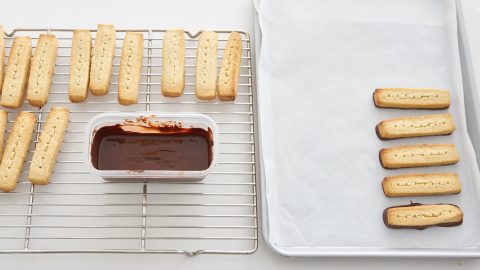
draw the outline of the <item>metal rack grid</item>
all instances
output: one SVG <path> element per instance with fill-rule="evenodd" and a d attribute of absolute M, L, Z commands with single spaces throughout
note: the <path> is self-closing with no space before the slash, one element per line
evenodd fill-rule
<path fill-rule="evenodd" d="M 85 102 L 76 104 L 68 102 L 68 84 L 71 40 L 73 29 L 17 29 L 6 35 L 7 57 L 15 35 L 26 35 L 32 37 L 34 47 L 40 33 L 54 33 L 60 42 L 49 102 L 41 110 L 26 103 L 20 109 L 38 113 L 38 122 L 20 180 L 15 191 L 10 193 L 0 193 L 0 253 L 178 253 L 190 256 L 207 253 L 244 254 L 253 253 L 257 247 L 258 235 L 257 222 L 255 124 L 256 113 L 251 44 L 249 34 L 241 31 L 243 46 L 242 60 L 237 100 L 233 102 L 203 101 L 196 99 L 194 91 L 196 51 L 198 34 L 186 33 L 186 84 L 184 96 L 177 98 L 166 98 L 161 95 L 160 86 L 162 62 L 161 49 L 165 30 L 132 29 L 127 31 L 143 32 L 145 37 L 145 47 L 138 105 L 124 106 L 117 104 L 117 84 L 120 51 L 126 30 L 117 30 L 117 42 L 112 81 L 108 95 L 100 97 L 90 95 Z M 83 138 L 86 124 L 98 112 L 143 111 L 203 113 L 213 118 L 220 128 L 220 159 L 212 174 L 200 182 L 181 182 L 135 181 L 109 182 L 90 174 L 84 159 L 86 148 Z M 71 109 L 70 122 L 49 186 L 32 185 L 27 178 L 31 157 L 48 112 L 52 106 L 63 106 Z M 230 31 L 216 31 L 219 35 L 218 66 Z M 18 110 L 9 110 L 8 133 Z M 93 37 L 96 30 L 91 30 Z"/>

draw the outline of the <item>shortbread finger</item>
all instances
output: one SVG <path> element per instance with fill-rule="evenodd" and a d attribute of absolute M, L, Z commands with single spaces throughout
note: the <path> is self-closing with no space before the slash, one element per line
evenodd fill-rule
<path fill-rule="evenodd" d="M 106 25 L 100 24 L 98 27 L 92 52 L 89 86 L 90 90 L 93 95 L 107 95 L 112 75 L 113 64 L 116 42 L 116 33 L 113 25 Z"/>
<path fill-rule="evenodd" d="M 28 177 L 30 181 L 34 184 L 46 185 L 49 181 L 57 158 L 58 153 L 63 142 L 69 119 L 69 111 L 67 108 L 53 107 L 50 111 L 40 136 L 33 155 Z"/>
<path fill-rule="evenodd" d="M 8 119 L 8 115 L 7 111 L 3 110 L 0 110 L 0 157 L 2 156 L 3 152 L 4 140 L 4 136 Z"/>
<path fill-rule="evenodd" d="M 423 145 L 402 146 L 396 147 L 380 149 L 380 161 L 383 167 L 387 169 L 392 169 L 414 167 L 436 166 L 454 164 L 459 161 L 459 156 L 454 144 L 425 144 Z"/>
<path fill-rule="evenodd" d="M 163 59 L 162 66 L 162 71 L 161 90 L 163 95 L 169 97 L 177 97 L 182 95 L 185 87 L 185 49 L 184 30 L 168 30 L 165 34 L 163 43 L 162 58 Z"/>
<path fill-rule="evenodd" d="M 219 76 L 218 92 L 218 96 L 220 100 L 225 101 L 231 101 L 235 100 L 237 93 L 237 88 L 240 71 L 241 60 L 242 54 L 242 43 L 240 34 L 236 32 L 232 32 L 229 36 L 225 49 L 223 57 L 221 64 Z"/>
<path fill-rule="evenodd" d="M 456 128 L 451 114 L 447 113 L 445 114 L 440 114 L 410 117 L 404 117 L 386 120 L 379 123 L 376 127 L 377 136 L 381 139 L 392 139 L 412 137 L 432 136 L 441 135 L 447 135 L 452 133 Z"/>
<path fill-rule="evenodd" d="M 382 187 L 385 195 L 389 197 L 422 196 L 456 194 L 461 192 L 461 185 L 457 173 L 441 173 L 437 174 L 409 174 L 385 177 L 382 183 Z"/>
<path fill-rule="evenodd" d="M 27 97 L 28 102 L 33 106 L 40 107 L 47 103 L 48 97 L 50 90 L 55 64 L 57 54 L 58 44 L 57 38 L 53 35 L 47 34 L 41 34 L 38 40 L 34 55 L 31 61 L 31 66 L 28 84 Z"/>
<path fill-rule="evenodd" d="M 125 105 L 135 104 L 138 100 L 139 86 L 140 82 L 142 65 L 144 44 L 144 38 L 143 33 L 127 32 L 123 44 L 120 63 L 118 82 L 118 100 L 120 104 Z"/>
<path fill-rule="evenodd" d="M 16 119 L 6 145 L 0 165 L 0 191 L 9 192 L 15 189 L 17 182 L 21 175 L 24 162 L 27 155 L 33 132 L 35 130 L 36 118 L 35 114 L 28 112 L 20 112 Z"/>
<path fill-rule="evenodd" d="M 88 87 L 90 71 L 90 66 L 92 43 L 91 33 L 87 30 L 75 30 L 73 34 L 71 49 L 70 77 L 69 80 L 69 98 L 71 102 L 83 102 L 87 98 L 88 92 Z"/>
<path fill-rule="evenodd" d="M 17 108 L 21 106 L 25 92 L 29 74 L 32 50 L 31 39 L 30 37 L 15 37 L 13 43 L 8 59 L 8 64 L 7 64 L 0 102 L 3 107 L 12 108 Z"/>
<path fill-rule="evenodd" d="M 0 91 L 1 91 L 4 79 L 5 65 L 5 35 L 4 30 L 2 26 L 0 26 Z"/>
<path fill-rule="evenodd" d="M 197 98 L 204 100 L 210 100 L 214 99 L 216 95 L 217 83 L 217 48 L 218 38 L 216 32 L 208 31 L 202 31 L 199 37 L 198 47 L 197 52 L 196 75 L 196 94 Z"/>
<path fill-rule="evenodd" d="M 380 88 L 375 90 L 373 97 L 376 107 L 389 108 L 416 109 L 447 109 L 450 105 L 450 95 L 448 90 L 418 88 Z"/>
<path fill-rule="evenodd" d="M 458 206 L 447 204 L 426 205 L 418 204 L 410 204 L 412 205 L 390 207 L 384 210 L 383 217 L 385 225 L 390 228 L 397 229 L 407 228 L 416 229 L 424 229 L 435 226 L 444 227 L 449 227 L 461 225 L 463 221 L 463 212 Z"/>

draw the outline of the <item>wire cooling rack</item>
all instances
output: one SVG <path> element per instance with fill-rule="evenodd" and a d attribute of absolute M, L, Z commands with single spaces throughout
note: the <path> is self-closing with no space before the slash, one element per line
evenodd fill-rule
<path fill-rule="evenodd" d="M 162 64 L 161 48 L 165 30 L 128 29 L 145 34 L 145 47 L 138 105 L 120 106 L 117 101 L 117 92 L 119 60 L 123 38 L 127 30 L 117 30 L 117 42 L 112 81 L 108 95 L 100 97 L 90 95 L 85 102 L 76 104 L 68 102 L 68 86 L 71 42 L 73 29 L 17 29 L 7 35 L 7 57 L 14 37 L 23 35 L 32 37 L 34 49 L 39 35 L 43 33 L 55 34 L 60 42 L 49 102 L 41 110 L 26 103 L 19 109 L 38 113 L 38 122 L 20 180 L 15 191 L 10 193 L 0 193 L 0 253 L 178 253 L 190 256 L 206 253 L 249 254 L 256 250 L 258 241 L 256 176 L 255 121 L 256 116 L 252 51 L 249 34 L 241 31 L 243 46 L 242 60 L 237 99 L 233 102 L 203 101 L 196 99 L 194 91 L 197 40 L 198 34 L 186 33 L 186 84 L 184 96 L 176 98 L 167 98 L 161 95 L 160 87 Z M 83 140 L 87 122 L 99 112 L 142 111 L 203 113 L 213 118 L 218 125 L 220 134 L 219 161 L 212 174 L 200 182 L 181 182 L 135 181 L 109 182 L 88 173 L 88 165 L 84 160 L 86 146 Z M 49 110 L 53 106 L 63 106 L 71 109 L 70 122 L 49 186 L 32 185 L 27 178 L 31 157 Z M 226 42 L 231 31 L 216 31 L 219 35 L 219 46 L 218 65 L 220 64 Z M 9 110 L 8 133 L 19 110 Z"/>

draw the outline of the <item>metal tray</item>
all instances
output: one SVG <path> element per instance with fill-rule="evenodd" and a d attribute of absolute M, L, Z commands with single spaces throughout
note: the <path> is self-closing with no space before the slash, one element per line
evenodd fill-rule
<path fill-rule="evenodd" d="M 128 29 L 144 33 L 145 45 L 139 102 L 130 106 L 120 106 L 117 101 L 117 83 L 120 51 L 126 30 L 117 30 L 117 43 L 112 82 L 108 95 L 101 97 L 89 96 L 85 103 L 71 104 L 68 99 L 68 85 L 71 41 L 73 29 L 16 29 L 7 35 L 7 56 L 14 36 L 19 35 L 32 36 L 34 45 L 40 33 L 54 33 L 59 41 L 59 49 L 49 103 L 39 110 L 25 103 L 20 109 L 38 113 L 38 124 L 21 179 L 14 193 L 0 193 L 0 253 L 177 253 L 190 256 L 207 253 L 250 254 L 257 250 L 257 196 L 256 187 L 255 102 L 254 73 L 252 69 L 252 49 L 249 33 L 240 31 L 243 42 L 243 52 L 237 100 L 233 102 L 221 102 L 217 100 L 206 102 L 196 99 L 194 92 L 196 53 L 198 33 L 186 32 L 186 86 L 184 96 L 177 98 L 164 98 L 160 92 L 160 85 L 162 64 L 161 49 L 165 30 Z M 220 159 L 212 174 L 200 182 L 172 182 L 136 181 L 108 182 L 90 173 L 83 157 L 86 123 L 99 112 L 142 111 L 201 113 L 208 115 L 218 124 L 220 136 Z M 71 112 L 69 126 L 49 186 L 33 186 L 26 177 L 34 148 L 46 116 L 52 106 L 67 106 Z M 216 31 L 219 35 L 219 65 L 230 31 Z M 18 110 L 9 110 L 9 130 Z"/>
<path fill-rule="evenodd" d="M 390 249 L 378 247 L 327 247 L 319 248 L 314 251 L 306 247 L 286 248 L 276 246 L 269 238 L 269 229 L 270 223 L 265 192 L 265 175 L 263 169 L 263 159 L 259 159 L 260 169 L 259 173 L 261 200 L 261 216 L 262 220 L 261 224 L 263 237 L 267 245 L 276 252 L 284 256 L 295 257 L 413 257 L 472 258 L 480 258 L 480 251 L 478 245 L 471 249 L 417 249 L 413 248 L 403 249 Z M 466 11 L 462 5 L 462 1 L 456 0 L 458 32 L 458 41 L 459 45 L 465 103 L 467 126 L 468 133 L 472 142 L 476 155 L 480 157 L 480 120 L 479 116 L 480 100 L 477 89 L 477 78 L 474 72 L 474 66 L 479 62 L 472 58 L 471 47 L 471 41 L 467 36 L 473 34 L 467 30 L 465 19 L 465 15 Z M 259 24 L 258 13 L 258 8 L 255 13 L 254 24 L 255 22 L 255 47 L 257 52 L 261 51 L 262 32 Z M 261 140 L 258 145 L 261 158 L 262 148 Z M 261 0 L 254 1 L 256 7 L 258 7 Z M 477 163 L 480 167 L 480 160 L 476 159 Z M 258 133 L 261 134 L 261 124 Z M 257 81 L 262 79 L 257 76 Z"/>

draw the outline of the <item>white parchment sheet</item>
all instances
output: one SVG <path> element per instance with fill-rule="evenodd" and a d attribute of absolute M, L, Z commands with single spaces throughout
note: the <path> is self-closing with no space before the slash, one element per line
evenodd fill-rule
<path fill-rule="evenodd" d="M 451 0 L 261 0 L 259 8 L 259 18 L 263 37 L 259 63 L 259 106 L 265 180 L 265 189 L 268 214 L 268 242 L 279 247 L 345 247 L 467 249 L 478 246 L 480 226 L 478 192 L 479 174 L 472 146 L 466 130 L 463 95 L 457 38 L 455 1 Z M 448 228 L 432 228 L 425 230 L 394 230 L 384 227 L 381 214 L 386 207 L 407 204 L 411 201 L 422 203 L 451 203 L 459 205 L 465 213 L 463 226 Z M 462 158 L 458 165 L 414 169 L 384 170 L 379 163 L 378 153 L 381 148 L 422 143 L 455 143 Z M 462 194 L 436 197 L 386 198 L 382 192 L 381 181 L 385 176 L 408 173 L 430 173 L 435 172 L 458 172 L 463 186 Z M 458 129 L 452 135 L 446 136 L 380 141 L 375 134 L 375 126 L 381 120 L 396 117 L 432 114 L 446 112 L 453 114 Z M 380 109 L 373 106 L 372 95 L 374 89 L 381 87 L 417 87 L 451 89 L 451 108 L 439 111 Z"/>

